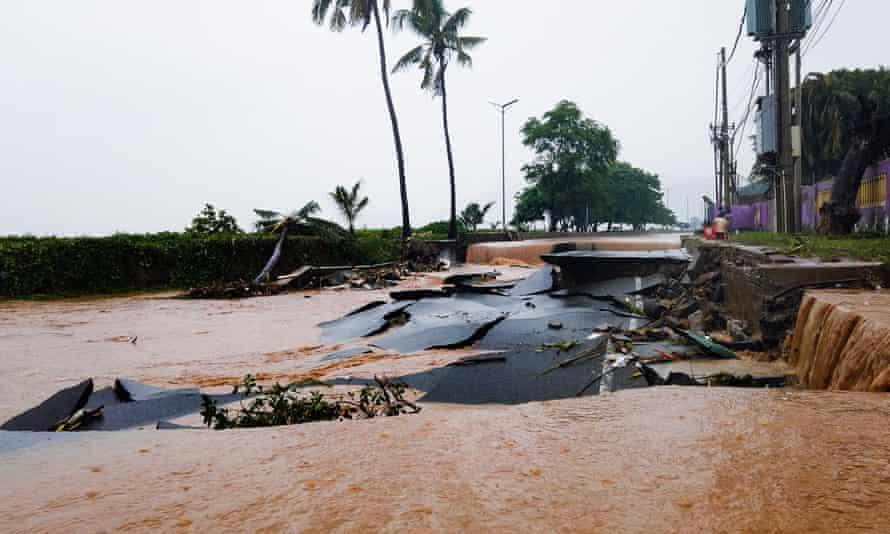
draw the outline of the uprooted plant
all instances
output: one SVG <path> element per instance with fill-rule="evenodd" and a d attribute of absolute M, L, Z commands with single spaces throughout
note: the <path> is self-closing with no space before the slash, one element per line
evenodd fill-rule
<path fill-rule="evenodd" d="M 245 398 L 253 397 L 247 406 L 242 402 L 239 408 L 220 408 L 215 400 L 203 394 L 201 414 L 206 425 L 217 430 L 236 428 L 251 428 L 300 424 L 309 422 L 396 416 L 418 413 L 421 408 L 404 398 L 404 385 L 385 378 L 374 377 L 375 384 L 366 386 L 357 392 L 349 392 L 343 397 L 328 400 L 322 393 L 314 391 L 303 397 L 296 391 L 305 384 L 295 383 L 284 385 L 277 383 L 268 388 L 258 384 L 252 375 L 247 375 L 241 384 L 234 386 L 233 394 L 242 394 Z"/>

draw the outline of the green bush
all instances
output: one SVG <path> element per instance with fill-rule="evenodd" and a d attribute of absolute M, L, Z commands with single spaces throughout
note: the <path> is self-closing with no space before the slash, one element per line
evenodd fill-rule
<path fill-rule="evenodd" d="M 401 229 L 396 229 L 392 230 L 356 230 L 355 245 L 357 256 L 363 264 L 379 264 L 398 260 L 401 252 Z"/>
<path fill-rule="evenodd" d="M 175 233 L 144 235 L 118 235 L 102 238 L 54 238 L 14 237 L 0 238 L 0 297 L 54 296 L 104 293 L 167 288 L 184 288 L 237 279 L 249 279 L 258 273 L 274 249 L 276 237 L 263 235 L 227 235 L 197 236 Z M 315 237 L 300 236 L 289 238 L 277 272 L 287 272 L 303 265 L 343 265 L 363 262 L 357 243 L 352 240 L 334 240 Z"/>

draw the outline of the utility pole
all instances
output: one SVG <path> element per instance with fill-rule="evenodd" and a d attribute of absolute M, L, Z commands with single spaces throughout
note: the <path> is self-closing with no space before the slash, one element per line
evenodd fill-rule
<path fill-rule="evenodd" d="M 776 176 L 778 190 L 780 194 L 777 198 L 777 204 L 782 201 L 778 210 L 780 217 L 779 232 L 784 233 L 792 233 L 797 231 L 793 195 L 788 187 L 792 179 L 793 173 L 793 160 L 791 127 L 792 121 L 790 89 L 790 70 L 789 66 L 790 50 L 790 0 L 777 0 L 777 31 L 778 37 L 775 49 L 776 84 L 778 107 L 778 123 L 779 158 Z"/>
<path fill-rule="evenodd" d="M 504 104 L 500 104 L 493 102 L 489 102 L 497 108 L 498 108 L 501 114 L 501 120 L 502 162 L 502 226 L 505 233 L 507 232 L 506 205 L 506 168 L 505 145 L 505 111 L 511 106 L 519 102 L 518 98 Z"/>
<path fill-rule="evenodd" d="M 733 190 L 731 185 L 732 177 L 729 132 L 729 119 L 727 89 L 727 76 L 726 49 L 724 46 L 721 51 L 723 118 L 721 133 L 721 157 L 722 165 L 721 167 L 723 195 L 723 207 L 727 210 L 731 207 Z"/>
<path fill-rule="evenodd" d="M 794 121 L 796 128 L 796 143 L 794 157 L 794 174 L 793 191 L 795 222 L 795 232 L 802 232 L 803 228 L 801 198 L 803 163 L 802 165 L 803 151 L 802 104 L 802 79 L 801 81 L 802 67 L 801 41 L 799 38 L 796 44 L 796 55 L 795 108 Z"/>

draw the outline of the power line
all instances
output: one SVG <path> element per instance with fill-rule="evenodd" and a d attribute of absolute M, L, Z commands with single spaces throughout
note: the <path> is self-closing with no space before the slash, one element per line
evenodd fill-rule
<path fill-rule="evenodd" d="M 747 129 L 748 128 L 750 116 L 753 109 L 754 98 L 760 86 L 761 81 L 759 69 L 756 69 L 754 79 L 752 83 L 752 87 L 750 92 L 748 105 L 744 116 L 740 122 L 740 125 L 734 134 L 732 142 L 736 146 L 735 153 L 738 154 Z M 736 145 L 735 136 L 741 134 L 738 142 Z"/>
<path fill-rule="evenodd" d="M 736 52 L 742 35 L 745 22 L 747 17 L 748 9 L 747 4 L 746 4 L 740 21 L 737 35 L 729 57 L 726 61 L 727 65 L 732 62 L 733 59 Z"/>
<path fill-rule="evenodd" d="M 829 32 L 833 26 L 839 15 L 846 3 L 846 0 L 842 0 L 829 24 L 815 42 L 812 43 L 803 54 L 807 54 L 819 45 L 824 38 Z"/>
<path fill-rule="evenodd" d="M 808 49 L 814 40 L 814 36 L 818 34 L 826 20 L 829 12 L 834 0 L 822 0 L 821 4 L 817 7 L 814 19 L 815 21 L 812 27 L 808 33 L 808 39 L 806 40 L 807 50 L 802 50 L 802 55 L 809 51 Z"/>

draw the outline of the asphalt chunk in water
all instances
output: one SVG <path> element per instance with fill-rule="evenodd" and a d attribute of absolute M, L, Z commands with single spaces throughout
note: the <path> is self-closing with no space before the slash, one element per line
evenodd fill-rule
<path fill-rule="evenodd" d="M 358 310 L 340 319 L 320 324 L 323 339 L 326 344 L 338 344 L 364 337 L 368 337 L 381 333 L 391 326 L 391 320 L 411 307 L 416 301 L 399 301 Z"/>
<path fill-rule="evenodd" d="M 86 405 L 93 390 L 93 382 L 91 378 L 76 385 L 62 390 L 56 393 L 37 406 L 19 414 L 0 426 L 0 430 L 17 431 L 50 431 L 54 426 L 68 418 Z"/>
<path fill-rule="evenodd" d="M 537 271 L 529 277 L 520 281 L 511 289 L 505 292 L 509 295 L 518 297 L 536 295 L 546 293 L 553 290 L 556 284 L 556 275 L 554 266 L 547 266 Z"/>
<path fill-rule="evenodd" d="M 468 298 L 459 299 L 453 298 L 421 301 L 411 306 L 409 322 L 403 326 L 390 332 L 373 344 L 378 347 L 406 354 L 425 350 L 443 348 L 459 348 L 467 345 L 480 338 L 489 329 L 507 316 L 506 312 L 474 301 Z"/>
<path fill-rule="evenodd" d="M 405 384 L 425 393 L 418 402 L 469 404 L 519 404 L 575 397 L 593 378 L 602 373 L 606 348 L 600 341 L 590 341 L 568 352 L 549 351 L 537 352 L 531 347 L 520 348 L 500 354 L 505 360 L 501 363 L 488 365 L 454 366 L 439 368 L 398 378 Z M 617 380 L 618 388 L 647 387 L 645 379 L 635 376 L 633 367 L 619 370 Z M 569 366 L 553 369 L 557 364 L 585 350 L 589 350 L 599 345 L 602 349 L 599 353 Z M 585 397 L 600 393 L 597 384 L 585 392 Z"/>

